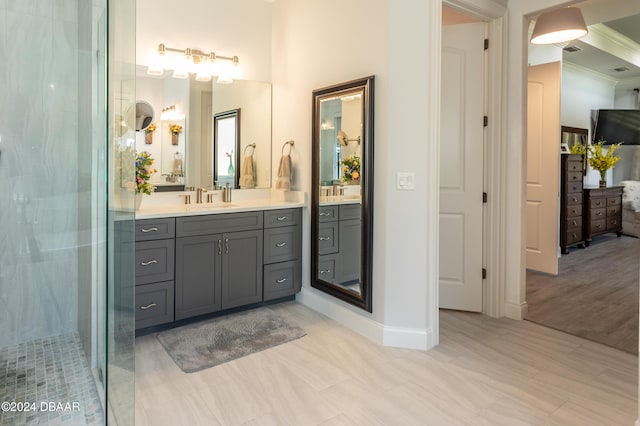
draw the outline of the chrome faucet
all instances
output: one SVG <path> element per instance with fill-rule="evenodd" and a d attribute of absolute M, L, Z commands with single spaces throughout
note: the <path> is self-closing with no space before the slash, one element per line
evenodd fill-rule
<path fill-rule="evenodd" d="M 196 199 L 196 203 L 201 204 L 202 202 L 202 195 L 207 192 L 207 189 L 205 188 L 197 188 Z"/>

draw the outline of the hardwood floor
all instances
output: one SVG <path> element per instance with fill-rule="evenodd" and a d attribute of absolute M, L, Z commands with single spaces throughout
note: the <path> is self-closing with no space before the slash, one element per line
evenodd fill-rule
<path fill-rule="evenodd" d="M 528 320 L 620 349 L 633 354 L 638 354 L 638 311 L 640 264 L 640 239 L 627 236 L 617 238 L 615 234 L 608 234 L 595 238 L 590 247 L 583 249 L 572 249 L 568 255 L 563 255 L 559 260 L 559 275 L 553 276 L 533 271 L 527 271 L 527 286 Z"/>
<path fill-rule="evenodd" d="M 441 311 L 441 344 L 430 352 L 383 347 L 296 302 L 289 302 L 272 308 L 307 331 L 307 337 L 196 373 L 184 374 L 173 362 L 152 334 L 136 339 L 136 425 L 460 425 L 633 425 L 637 417 L 638 357 L 526 321 L 498 320 L 477 314 Z"/>

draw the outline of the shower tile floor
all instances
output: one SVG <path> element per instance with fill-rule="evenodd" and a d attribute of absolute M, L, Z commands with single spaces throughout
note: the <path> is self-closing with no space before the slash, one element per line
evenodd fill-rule
<path fill-rule="evenodd" d="M 58 425 L 85 425 L 104 424 L 105 418 L 95 382 L 91 373 L 77 333 L 22 343 L 10 347 L 0 348 L 0 402 L 10 402 L 35 404 L 35 411 L 12 411 L 0 410 L 0 425 L 35 424 Z"/>

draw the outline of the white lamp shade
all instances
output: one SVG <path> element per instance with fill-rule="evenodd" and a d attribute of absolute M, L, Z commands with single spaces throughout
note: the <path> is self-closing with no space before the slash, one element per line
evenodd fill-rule
<path fill-rule="evenodd" d="M 582 37 L 588 33 L 586 25 L 580 9 L 572 7 L 566 7 L 541 14 L 537 19 L 534 28 L 531 39 L 531 43 L 536 44 L 551 44 L 564 42 Z"/>

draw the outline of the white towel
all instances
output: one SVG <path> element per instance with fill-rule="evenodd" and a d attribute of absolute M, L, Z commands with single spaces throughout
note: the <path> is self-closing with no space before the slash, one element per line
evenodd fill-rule
<path fill-rule="evenodd" d="M 254 165 L 252 156 L 245 156 L 242 161 L 241 168 L 239 184 L 241 188 L 251 188 L 255 187 Z"/>
<path fill-rule="evenodd" d="M 289 154 L 283 154 L 280 160 L 278 171 L 278 176 L 276 182 L 275 189 L 285 191 L 290 191 L 291 187 L 292 174 L 291 165 L 291 160 Z"/>

